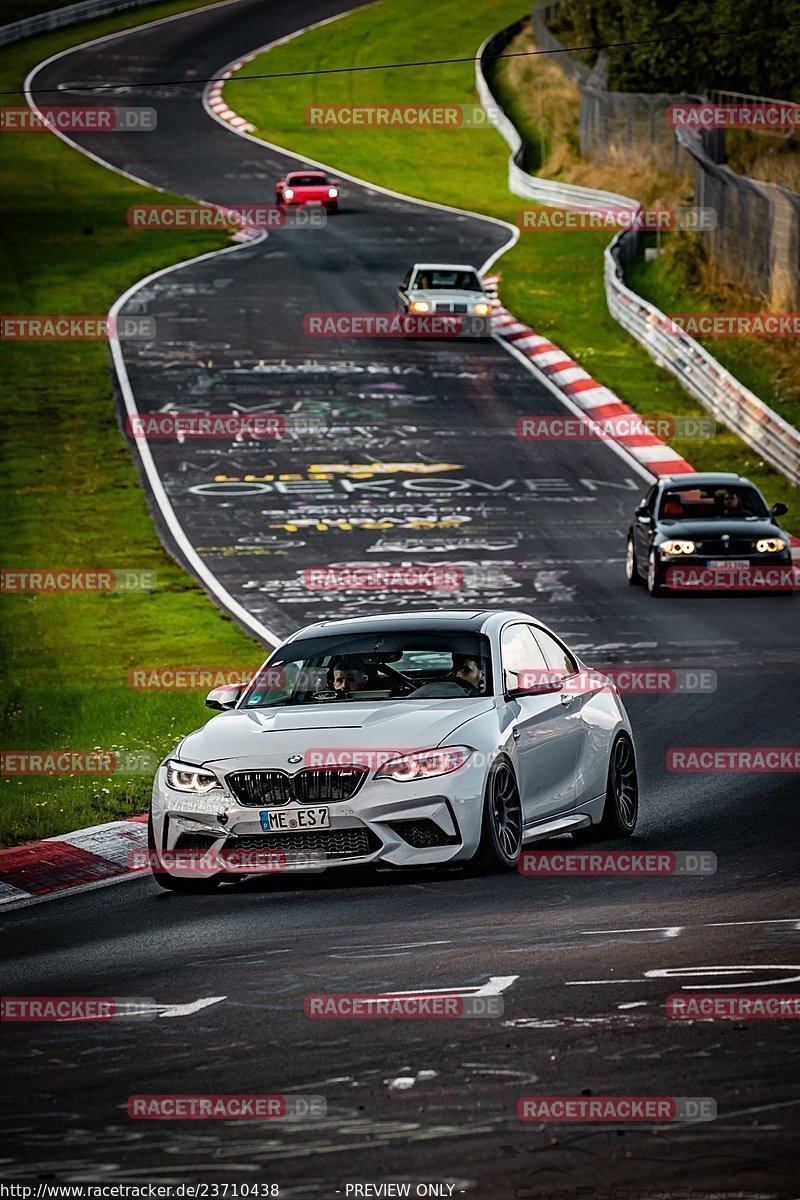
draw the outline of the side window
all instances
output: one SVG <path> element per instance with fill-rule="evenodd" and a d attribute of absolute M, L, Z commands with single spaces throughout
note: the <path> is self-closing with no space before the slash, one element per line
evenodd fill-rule
<path fill-rule="evenodd" d="M 410 268 L 407 272 L 405 276 L 401 285 L 403 289 L 407 289 L 409 285 L 412 276 L 413 268 Z"/>
<path fill-rule="evenodd" d="M 657 485 L 653 485 L 645 496 L 645 501 L 649 513 L 653 516 L 657 497 L 658 489 Z"/>
<path fill-rule="evenodd" d="M 571 654 L 553 637 L 541 628 L 535 627 L 533 631 L 536 639 L 543 653 L 548 669 L 560 671 L 565 671 L 569 674 L 575 674 L 578 670 L 577 663 Z"/>
<path fill-rule="evenodd" d="M 518 686 L 518 677 L 525 672 L 541 672 L 547 670 L 547 664 L 529 626 L 522 624 L 515 624 L 504 628 L 501 637 L 501 658 L 504 686 L 510 689 Z M 509 679 L 508 672 L 512 673 Z M 520 682 L 524 685 L 524 679 Z"/>

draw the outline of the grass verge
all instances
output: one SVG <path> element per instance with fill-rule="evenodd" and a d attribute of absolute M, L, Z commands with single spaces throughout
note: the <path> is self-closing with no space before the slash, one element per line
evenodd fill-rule
<path fill-rule="evenodd" d="M 128 686 L 128 671 L 135 666 L 256 664 L 261 652 L 162 551 L 127 444 L 116 427 L 107 344 L 100 342 L 1 342 L 4 386 L 0 427 L 5 459 L 5 518 L 0 533 L 3 568 L 141 568 L 157 572 L 157 588 L 153 594 L 5 594 L 0 597 L 4 747 L 14 750 L 50 749 L 147 751 L 160 755 L 204 719 L 203 693 L 132 691 Z M 153 194 L 84 157 L 48 133 L 23 133 L 0 140 L 5 185 L 0 211 L 0 245 L 4 259 L 2 311 L 7 314 L 105 314 L 117 295 L 148 272 L 228 244 L 222 233 L 134 231 L 126 224 L 127 207 Z M 149 798 L 151 776 L 16 777 L 7 773 L 0 782 L 0 845 L 56 834 L 143 810 Z M 1 89 L 15 89 L 31 67 L 66 46 L 193 7 L 182 2 L 152 6 L 25 42 L 0 51 Z"/>
<path fill-rule="evenodd" d="M 680 177 L 660 170 L 651 162 L 637 161 L 629 155 L 609 163 L 592 163 L 580 157 L 578 133 L 580 91 L 547 56 L 509 58 L 497 63 L 493 87 L 526 143 L 526 169 L 566 182 L 618 192 L 640 199 L 645 205 L 690 205 L 693 201 L 693 182 L 689 172 Z M 662 237 L 663 254 L 649 264 L 640 259 L 625 273 L 629 285 L 664 312 L 764 312 L 765 303 L 720 278 L 705 257 L 702 237 L 681 233 Z M 700 339 L 710 353 L 766 403 L 796 427 L 800 422 L 800 358 L 791 339 L 741 339 Z M 771 146 L 784 152 L 775 162 L 791 163 L 791 142 L 768 135 L 729 131 L 728 140 L 732 166 L 743 171 L 744 165 L 736 162 L 737 147 L 746 142 L 752 154 L 759 139 L 763 158 Z M 519 54 L 536 48 L 528 27 L 507 48 Z"/>
<path fill-rule="evenodd" d="M 504 0 L 487 0 L 479 7 L 465 10 L 458 0 L 441 0 L 435 7 L 418 0 L 384 0 L 381 4 L 355 13 L 276 48 L 253 61 L 225 87 L 225 97 L 234 109 L 254 124 L 265 139 L 336 168 L 410 195 L 471 209 L 516 223 L 524 203 L 507 192 L 507 147 L 492 129 L 385 127 L 381 129 L 306 124 L 306 108 L 311 105 L 476 103 L 471 62 L 379 72 L 358 72 L 295 78 L 247 79 L 258 74 L 318 70 L 442 57 L 442 29 L 447 29 L 447 57 L 470 57 L 485 38 L 521 16 L 519 7 Z M 610 318 L 602 286 L 602 252 L 609 238 L 601 232 L 525 231 L 517 245 L 501 259 L 502 298 L 511 311 L 561 346 L 644 416 L 677 417 L 704 415 L 704 410 Z M 761 485 L 770 502 L 783 498 L 793 507 L 786 526 L 800 533 L 800 489 L 794 488 L 726 428 L 708 442 L 673 441 L 675 448 L 701 470 L 738 470 Z"/>

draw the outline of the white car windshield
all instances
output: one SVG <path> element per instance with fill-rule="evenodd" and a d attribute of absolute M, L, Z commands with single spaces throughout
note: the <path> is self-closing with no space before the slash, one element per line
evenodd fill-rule
<path fill-rule="evenodd" d="M 483 290 L 477 274 L 473 271 L 465 270 L 459 271 L 423 268 L 415 276 L 413 287 L 420 290 L 452 290 L 478 292 Z"/>
<path fill-rule="evenodd" d="M 453 699 L 470 699 L 491 693 L 491 665 L 489 640 L 482 635 L 472 633 L 422 631 L 387 634 L 330 635 L 316 638 L 304 638 L 277 651 L 248 686 L 239 707 L 248 709 L 333 702 Z"/>

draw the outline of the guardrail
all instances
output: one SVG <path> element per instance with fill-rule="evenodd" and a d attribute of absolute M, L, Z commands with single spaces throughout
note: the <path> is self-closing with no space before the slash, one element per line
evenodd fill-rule
<path fill-rule="evenodd" d="M 638 229 L 625 229 L 615 236 L 604 252 L 604 284 L 609 313 L 646 349 L 652 358 L 673 375 L 714 417 L 733 431 L 794 484 L 800 487 L 800 432 L 783 419 L 723 367 L 703 346 L 671 323 L 667 316 L 624 284 L 623 267 L 636 255 L 641 234 Z M 481 103 L 510 148 L 509 189 L 514 194 L 551 206 L 573 209 L 620 207 L 641 210 L 641 203 L 628 197 L 531 176 L 521 168 L 522 142 L 518 131 L 499 105 L 484 75 L 484 61 L 499 54 L 526 22 L 519 21 L 486 40 L 476 54 L 476 87 Z"/>
<path fill-rule="evenodd" d="M 68 26 L 90 18 L 117 12 L 155 2 L 155 0 L 80 0 L 80 2 L 34 15 L 12 23 L 0 26 L 0 46 L 8 45 L 39 33 L 45 32 Z"/>

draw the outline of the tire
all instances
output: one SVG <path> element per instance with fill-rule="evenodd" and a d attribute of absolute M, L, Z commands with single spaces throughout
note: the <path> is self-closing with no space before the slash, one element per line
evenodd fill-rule
<path fill-rule="evenodd" d="M 652 596 L 660 596 L 663 592 L 663 585 L 655 552 L 651 550 L 648 561 L 647 587 L 648 593 Z"/>
<path fill-rule="evenodd" d="M 520 795 L 513 769 L 508 761 L 501 760 L 493 766 L 488 779 L 483 808 L 482 833 L 480 845 L 472 861 L 473 868 L 482 872 L 515 870 L 522 845 L 522 830 L 523 822 Z"/>
<path fill-rule="evenodd" d="M 641 586 L 643 581 L 639 572 L 637 563 L 633 538 L 629 535 L 627 541 L 626 549 L 625 572 L 628 583 L 632 586 Z"/>
<path fill-rule="evenodd" d="M 615 740 L 610 757 L 605 800 L 602 816 L 598 823 L 573 834 L 574 839 L 581 842 L 629 837 L 634 833 L 638 817 L 638 806 L 639 793 L 634 748 L 627 735 L 622 734 Z"/>
<path fill-rule="evenodd" d="M 223 877 L 221 874 L 201 879 L 191 879 L 172 875 L 166 871 L 151 866 L 152 879 L 163 889 L 177 893 L 190 894 L 207 893 L 216 889 Z M 160 848 L 156 844 L 151 812 L 148 817 L 148 849 L 151 854 L 157 854 Z"/>

